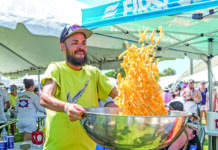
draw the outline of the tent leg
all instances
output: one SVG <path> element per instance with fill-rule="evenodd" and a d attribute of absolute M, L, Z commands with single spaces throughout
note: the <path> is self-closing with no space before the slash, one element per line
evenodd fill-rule
<path fill-rule="evenodd" d="M 211 38 L 208 39 L 208 44 L 209 54 L 207 63 L 208 69 L 208 75 L 209 91 L 209 112 L 212 112 L 213 111 L 212 106 L 213 105 L 212 102 L 213 89 L 213 85 L 211 84 L 213 84 L 212 73 L 212 66 L 211 61 L 213 57 L 212 54 L 212 45 L 213 39 Z M 209 142 L 209 150 L 212 150 L 212 136 L 207 136 L 209 137 L 208 141 L 209 139 L 208 144 Z"/>
<path fill-rule="evenodd" d="M 38 88 L 40 88 L 40 77 L 41 71 L 42 70 L 38 69 Z"/>
<path fill-rule="evenodd" d="M 190 58 L 190 75 L 194 74 L 193 73 L 193 60 L 194 59 Z"/>

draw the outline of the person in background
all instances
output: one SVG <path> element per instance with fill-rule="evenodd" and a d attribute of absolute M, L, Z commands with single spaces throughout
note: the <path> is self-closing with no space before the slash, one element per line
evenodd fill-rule
<path fill-rule="evenodd" d="M 164 89 L 163 98 L 163 100 L 165 104 L 166 106 L 168 102 L 169 103 L 171 100 L 172 95 L 169 88 L 168 87 Z"/>
<path fill-rule="evenodd" d="M 188 82 L 188 87 L 182 91 L 184 92 L 181 93 L 181 96 L 185 98 L 187 102 L 188 101 L 196 101 L 194 102 L 199 103 L 202 99 L 202 97 L 200 91 L 194 87 L 194 83 L 195 83 L 193 79 L 190 79 Z"/>
<path fill-rule="evenodd" d="M 23 91 L 24 93 L 24 89 L 23 88 L 19 88 L 18 95 L 20 95 Z"/>
<path fill-rule="evenodd" d="M 177 96 L 175 97 L 180 97 L 181 93 L 181 87 L 179 86 L 175 89 L 174 94 Z"/>
<path fill-rule="evenodd" d="M 194 83 L 195 83 L 193 79 L 190 79 L 188 82 L 188 87 L 186 89 L 185 88 L 181 94 L 182 97 L 185 98 L 184 109 L 186 111 L 192 113 L 198 114 L 200 117 L 200 110 L 198 106 L 198 104 L 201 100 L 202 102 L 202 97 L 200 91 L 194 87 Z"/>
<path fill-rule="evenodd" d="M 212 107 L 213 105 L 212 110 L 214 112 L 218 112 L 218 103 L 217 92 L 215 87 L 213 87 L 212 103 Z M 207 92 L 206 97 L 206 105 L 205 106 L 207 111 L 209 111 L 209 92 Z"/>
<path fill-rule="evenodd" d="M 182 84 L 181 89 L 181 91 L 180 95 L 181 97 L 181 93 L 183 92 L 183 90 L 187 88 L 187 85 L 186 84 Z"/>
<path fill-rule="evenodd" d="M 33 79 L 24 79 L 25 91 L 21 94 L 18 96 L 16 104 L 16 109 L 18 112 L 18 117 L 17 117 L 19 121 L 18 120 L 17 126 L 19 130 L 19 131 L 24 137 L 24 141 L 27 141 L 32 140 L 32 132 L 36 130 L 37 112 L 38 111 L 43 112 L 44 114 L 45 110 L 40 104 L 40 99 L 37 95 L 33 93 L 34 89 L 34 83 Z"/>
<path fill-rule="evenodd" d="M 10 103 L 12 107 L 12 109 L 15 109 L 16 105 L 16 100 L 18 95 L 17 94 L 17 86 L 15 85 L 11 85 L 10 88 L 11 93 L 8 94 L 8 95 L 10 99 Z M 16 124 L 15 123 L 10 125 L 11 133 L 13 135 L 15 135 L 16 129 Z"/>
<path fill-rule="evenodd" d="M 34 92 L 34 94 L 38 95 L 39 96 L 40 96 L 39 89 L 38 87 L 35 87 Z"/>
<path fill-rule="evenodd" d="M 6 91 L 0 88 L 0 122 L 3 122 L 7 121 L 6 117 L 4 113 L 4 109 L 6 105 L 7 108 L 10 108 L 10 104 L 8 94 Z M 2 130 L 3 129 L 0 129 L 0 134 Z"/>
<path fill-rule="evenodd" d="M 200 141 L 197 135 L 198 129 L 198 121 L 201 119 L 196 115 L 194 115 L 190 117 L 186 127 L 184 131 L 182 133 L 172 144 L 165 148 L 161 149 L 162 150 L 190 150 L 190 147 L 195 146 L 196 148 L 196 150 L 201 150 L 201 146 Z M 172 111 L 182 111 L 184 110 L 184 106 L 182 102 L 174 100 L 169 103 L 169 110 Z"/>
<path fill-rule="evenodd" d="M 202 102 L 201 100 L 199 104 L 200 108 L 200 121 L 202 124 L 203 114 L 204 116 L 206 121 L 207 119 L 206 106 L 206 97 L 208 89 L 206 87 L 206 82 L 205 81 L 201 81 L 201 85 L 199 89 L 200 93 L 201 91 L 202 98 Z M 207 121 L 206 122 L 206 127 L 207 125 Z"/>
<path fill-rule="evenodd" d="M 11 93 L 8 94 L 9 98 L 10 98 L 10 102 L 11 106 L 15 108 L 16 106 L 16 100 L 18 95 L 17 94 L 17 86 L 15 85 L 11 85 L 10 88 Z"/>

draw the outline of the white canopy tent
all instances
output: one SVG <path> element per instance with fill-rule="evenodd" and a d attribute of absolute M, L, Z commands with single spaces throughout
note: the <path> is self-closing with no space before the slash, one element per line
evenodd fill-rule
<path fill-rule="evenodd" d="M 59 36 L 64 26 L 68 24 L 81 24 L 81 9 L 88 7 L 88 6 L 75 0 L 45 0 L 6 0 L 8 1 L 0 0 L 0 65 L 0 73 L 6 76 L 24 76 L 26 73 L 31 74 L 38 74 L 42 73 L 50 62 L 55 61 L 60 61 L 64 60 L 64 55 L 61 51 L 59 45 Z M 96 47 L 101 39 L 102 38 L 97 37 L 87 41 L 89 59 L 91 64 L 96 66 L 101 69 L 111 69 L 118 68 L 120 62 L 117 60 L 117 56 L 122 52 L 122 48 L 116 49 L 118 47 Z"/>
<path fill-rule="evenodd" d="M 166 86 L 167 87 L 172 84 L 176 83 L 178 81 L 182 74 L 178 74 L 176 75 L 168 76 L 160 77 L 159 82 L 160 85 L 163 90 Z"/>
<path fill-rule="evenodd" d="M 201 82 L 202 80 L 208 82 L 208 71 L 206 70 L 199 72 L 189 76 L 185 77 L 182 81 L 186 81 L 186 82 L 190 79 L 194 79 L 196 83 L 197 82 Z M 212 68 L 212 72 L 213 80 L 214 82 L 218 81 L 218 66 L 216 66 Z"/>

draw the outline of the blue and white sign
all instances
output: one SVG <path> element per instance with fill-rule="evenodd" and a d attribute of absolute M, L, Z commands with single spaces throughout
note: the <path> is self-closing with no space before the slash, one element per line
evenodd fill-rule
<path fill-rule="evenodd" d="M 122 1 L 117 1 L 109 4 L 91 8 L 83 9 L 82 14 L 82 19 L 83 25 L 87 27 L 92 28 L 100 27 L 109 25 L 122 23 L 140 20 L 169 15 L 190 11 L 197 10 L 205 8 L 213 7 L 218 5 L 218 0 L 120 0 Z"/>

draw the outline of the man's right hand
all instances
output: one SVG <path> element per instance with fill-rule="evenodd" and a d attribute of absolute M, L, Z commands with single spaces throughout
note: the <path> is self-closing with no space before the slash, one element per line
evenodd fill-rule
<path fill-rule="evenodd" d="M 71 122 L 72 121 L 81 120 L 82 118 L 83 112 L 85 112 L 85 109 L 81 106 L 77 104 L 69 104 L 66 109 L 67 111 L 68 116 Z"/>

